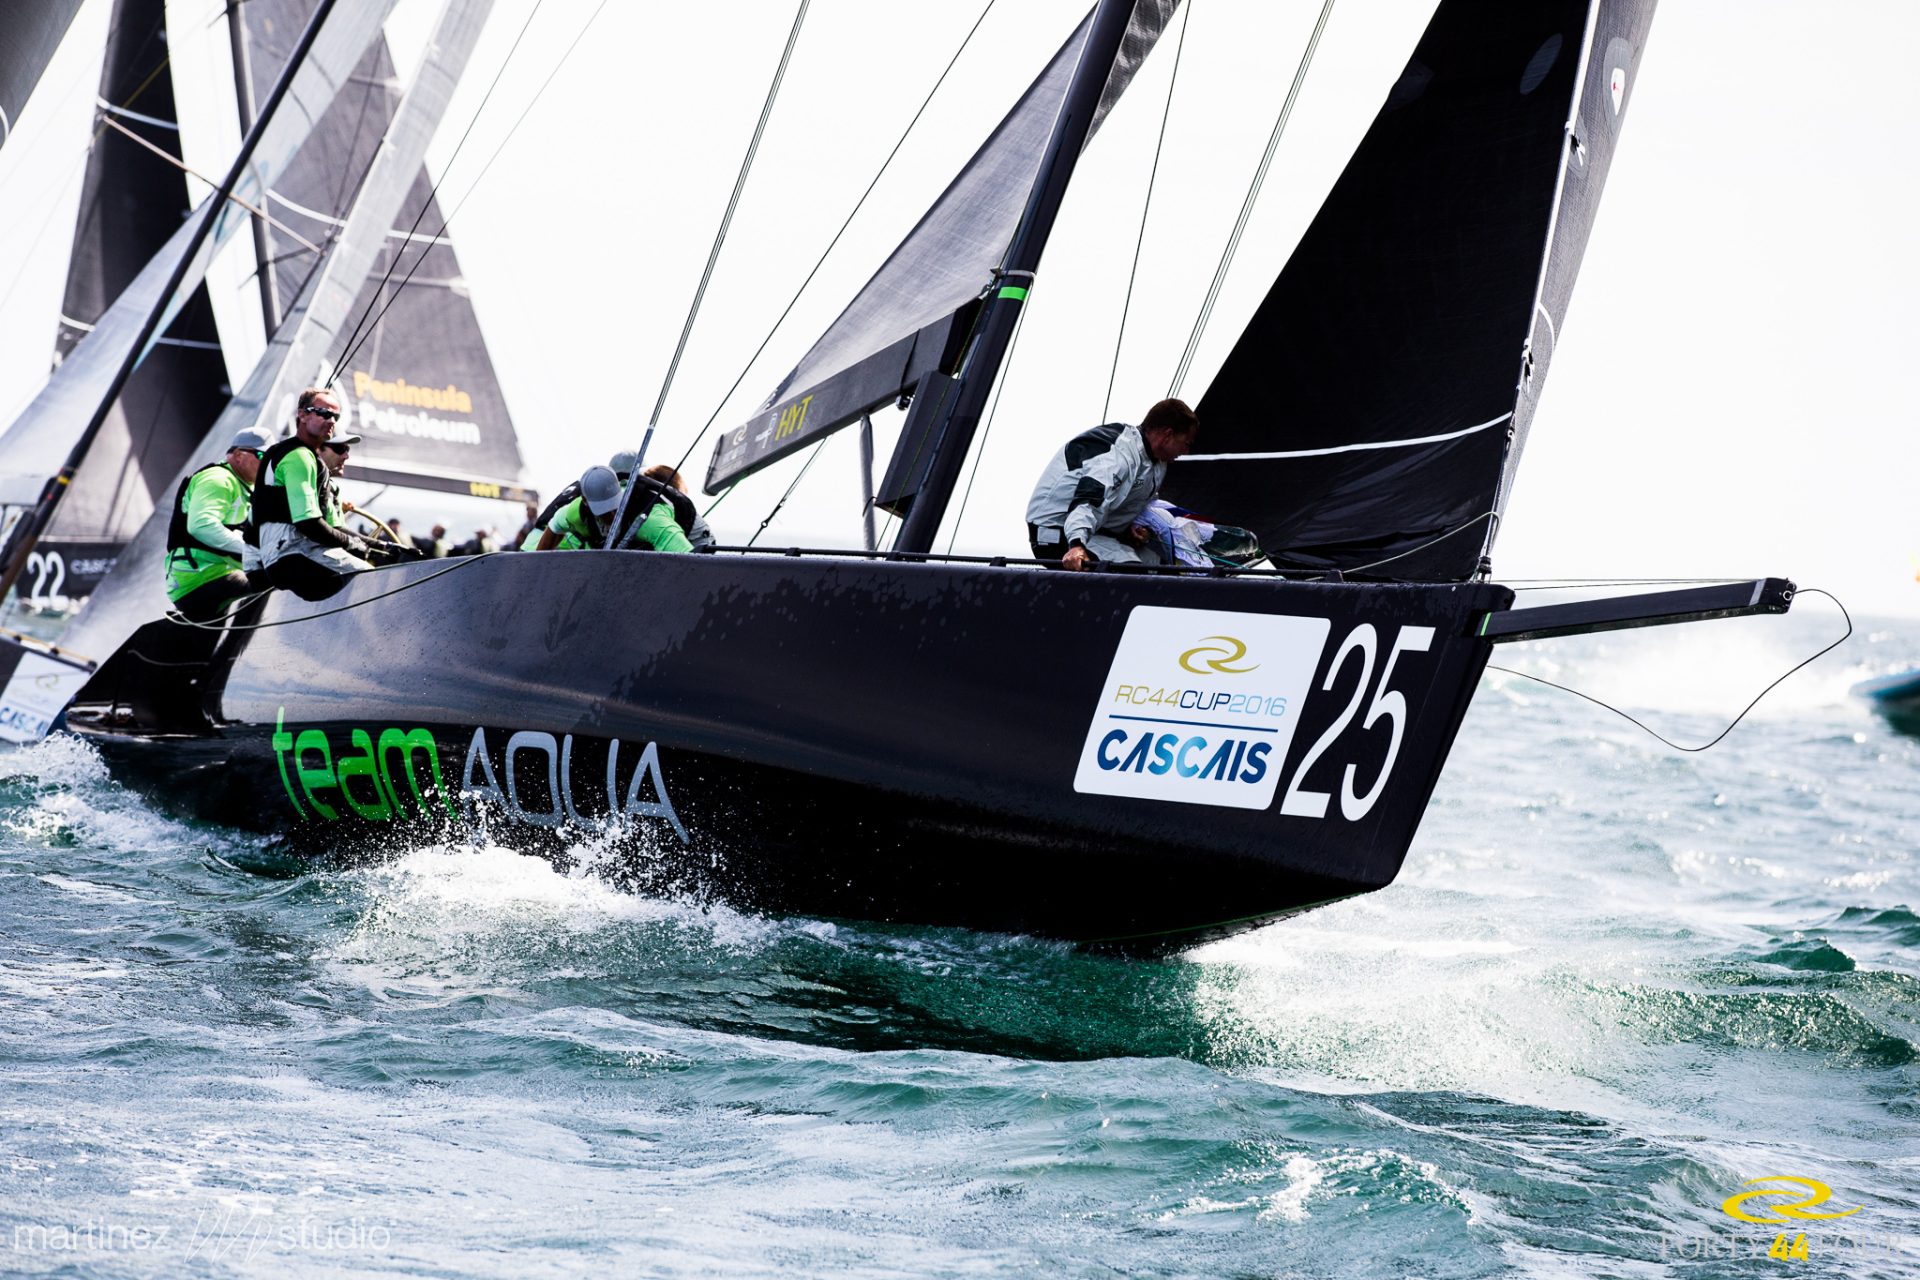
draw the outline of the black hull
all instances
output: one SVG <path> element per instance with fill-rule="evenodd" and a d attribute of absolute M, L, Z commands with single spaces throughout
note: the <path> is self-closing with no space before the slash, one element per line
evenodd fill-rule
<path fill-rule="evenodd" d="M 365 850 L 479 824 L 518 848 L 618 844 L 626 870 L 650 887 L 702 887 L 753 909 L 995 930 L 1144 947 L 1175 946 L 1389 884 L 1397 873 L 1491 647 L 1475 634 L 1483 615 L 1512 601 L 1497 585 L 1316 584 L 760 556 L 616 554 L 488 556 L 453 568 L 425 563 L 363 575 L 322 606 L 274 594 L 204 667 L 180 666 L 207 634 L 161 624 L 145 629 L 95 677 L 68 717 L 128 783 L 193 816 L 291 837 L 306 847 Z M 594 837 L 611 807 L 624 812 L 617 837 Z"/>

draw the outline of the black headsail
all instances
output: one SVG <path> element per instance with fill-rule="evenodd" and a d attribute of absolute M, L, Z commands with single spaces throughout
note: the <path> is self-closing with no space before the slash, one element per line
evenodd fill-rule
<path fill-rule="evenodd" d="M 911 232 L 747 423 L 724 436 L 717 445 L 705 484 L 710 494 L 911 391 L 931 371 L 952 371 L 972 334 L 974 321 L 1031 203 L 1062 108 L 1100 12 L 1098 5 L 1075 31 Z M 1119 13 L 1119 52 L 1107 60 L 1096 107 L 1083 133 L 1089 138 L 1128 85 L 1177 8 L 1178 0 L 1140 0 Z"/>
<path fill-rule="evenodd" d="M 8 0 L 4 22 L 0 22 L 0 146 L 6 142 L 24 104 L 34 90 L 79 7 L 81 0 Z"/>
<path fill-rule="evenodd" d="M 158 152 L 178 156 L 180 148 L 163 0 L 116 0 L 103 65 L 94 141 L 88 156 L 54 356 L 56 365 L 65 359 L 186 219 L 190 206 L 185 174 Z M 21 590 L 56 583 L 62 595 L 84 595 L 160 499 L 203 430 L 225 403 L 227 379 L 207 290 L 201 285 L 130 378 L 47 530 L 40 551 L 59 555 L 59 573 L 22 578 Z"/>
<path fill-rule="evenodd" d="M 1201 449 L 1173 468 L 1167 495 L 1214 518 L 1252 527 L 1280 565 L 1361 570 L 1399 579 L 1459 580 L 1474 574 L 1491 542 L 1562 322 L 1651 21 L 1654 0 L 1549 0 L 1511 6 L 1444 0 L 1355 155 L 1200 403 Z"/>

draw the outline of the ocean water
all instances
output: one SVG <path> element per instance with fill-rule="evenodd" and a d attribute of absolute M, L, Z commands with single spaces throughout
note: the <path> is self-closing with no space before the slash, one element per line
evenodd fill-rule
<path fill-rule="evenodd" d="M 1713 751 L 1681 755 L 1590 704 L 1506 675 L 1487 676 L 1400 880 L 1389 890 L 1163 961 L 1123 960 L 1024 938 L 749 915 L 627 895 L 503 848 L 420 848 L 381 866 L 301 874 L 250 836 L 161 817 L 70 738 L 0 755 L 0 1272 L 58 1276 L 573 1275 L 1648 1277 L 1920 1275 L 1920 747 L 1846 698 L 1852 680 L 1920 662 L 1920 622 L 1864 624 L 1846 647 L 1795 677 Z M 1683 740 L 1703 741 L 1769 679 L 1840 631 L 1834 611 L 1809 598 L 1794 616 L 1514 646 L 1496 659 L 1593 692 Z"/>

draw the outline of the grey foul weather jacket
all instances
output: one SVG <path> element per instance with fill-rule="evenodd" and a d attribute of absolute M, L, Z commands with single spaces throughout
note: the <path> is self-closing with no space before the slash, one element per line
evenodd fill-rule
<path fill-rule="evenodd" d="M 1110 424 L 1088 430 L 1070 440 L 1047 464 L 1029 502 L 1026 520 L 1034 529 L 1063 528 L 1066 544 L 1083 543 L 1097 531 L 1120 537 L 1139 519 L 1162 487 L 1167 465 L 1153 460 L 1139 427 L 1127 424 Z"/>

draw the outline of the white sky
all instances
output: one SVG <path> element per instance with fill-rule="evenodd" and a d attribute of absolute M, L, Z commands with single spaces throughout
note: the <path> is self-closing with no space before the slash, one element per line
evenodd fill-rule
<path fill-rule="evenodd" d="M 1784 573 L 1869 613 L 1918 613 L 1914 400 L 1901 371 L 1920 341 L 1911 301 L 1920 277 L 1907 129 L 1920 114 L 1920 85 L 1909 72 L 1920 10 L 1905 0 L 1845 0 L 1813 9 L 1787 0 L 1667 0 L 1656 17 L 1622 141 L 1494 561 L 1501 577 Z M 595 0 L 545 0 L 463 149 L 457 143 L 533 5 L 502 0 L 432 154 L 464 268 L 537 485 L 548 492 L 618 447 L 638 442 L 793 14 L 792 0 L 677 6 L 610 3 L 477 188 L 474 176 L 593 12 Z M 677 460 L 810 268 L 981 7 L 816 0 L 649 460 Z M 1113 343 L 1173 50 L 1171 34 L 1085 158 L 1043 266 L 955 549 L 1023 551 L 1022 507 L 1037 470 L 1065 436 L 1102 419 Z M 1111 417 L 1135 417 L 1166 385 L 1318 7 L 1196 1 Z M 879 189 L 714 428 L 737 426 L 877 265 L 1077 20 L 1086 0 L 1001 0 Z M 1187 392 L 1193 400 L 1267 286 L 1409 53 L 1431 6 L 1418 0 L 1345 0 L 1336 7 Z M 106 4 L 93 0 L 0 159 L 0 413 L 20 404 L 46 374 Z M 854 432 L 833 439 L 762 542 L 853 545 L 859 540 Z M 797 460 L 743 484 L 713 515 L 723 540 L 745 540 L 793 478 Z M 434 0 L 404 0 L 393 31 L 403 64 L 438 10 Z M 713 433 L 694 450 L 689 476 L 703 476 Z M 897 424 L 881 422 L 880 467 Z"/>

